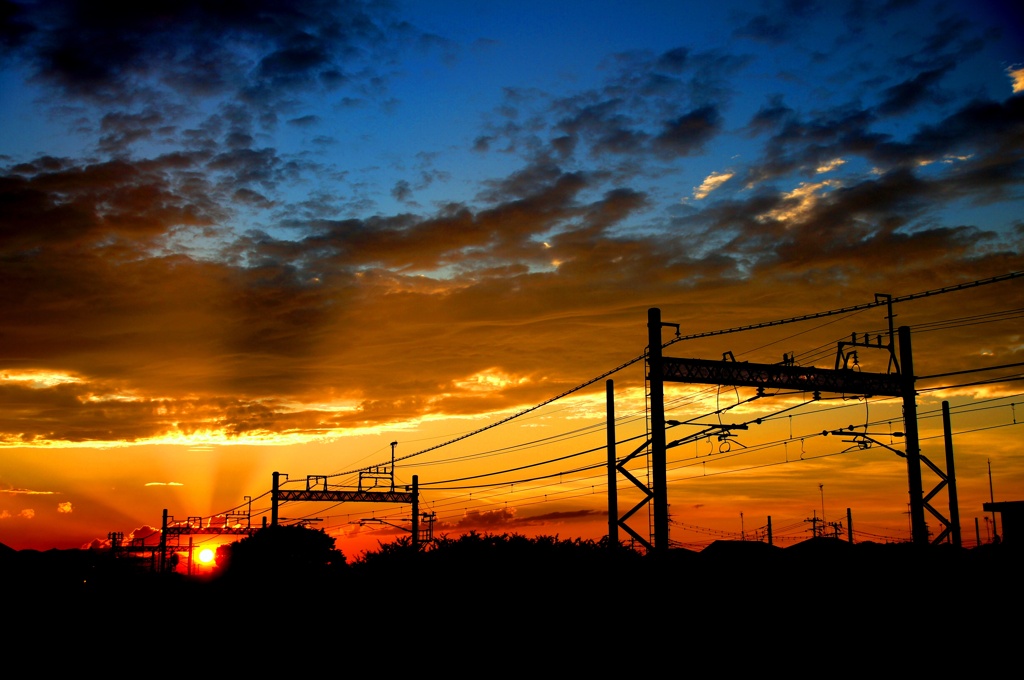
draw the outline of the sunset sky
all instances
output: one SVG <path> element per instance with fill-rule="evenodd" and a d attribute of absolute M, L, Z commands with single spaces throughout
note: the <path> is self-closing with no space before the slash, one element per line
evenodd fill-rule
<path fill-rule="evenodd" d="M 19 550 L 103 546 L 113 531 L 138 540 L 160 527 L 162 512 L 216 526 L 244 511 L 256 526 L 269 516 L 272 473 L 303 489 L 309 476 L 344 490 L 358 487 L 361 472 L 394 468 L 396 488 L 419 481 L 421 511 L 435 515 L 435 536 L 469 531 L 599 539 L 607 533 L 606 380 L 613 381 L 619 459 L 644 445 L 648 426 L 645 379 L 648 309 L 660 309 L 666 356 L 836 366 L 838 342 L 889 331 L 884 295 L 893 297 L 894 326 L 911 327 L 923 456 L 946 469 L 941 403 L 950 404 L 963 542 L 989 539 L 988 500 L 1024 500 L 1024 12 L 996 0 L 628 2 L 361 2 L 0 0 L 0 543 Z M 857 395 L 757 394 L 751 388 L 673 383 L 667 386 L 668 452 L 672 544 L 698 549 L 717 538 L 762 538 L 770 520 L 776 543 L 805 540 L 819 520 L 848 527 L 848 509 L 859 540 L 906 540 L 910 534 L 900 400 Z M 325 529 L 349 558 L 406 533 L 408 505 L 289 503 L 280 517 Z M 892 367 L 885 348 L 858 348 L 857 367 L 884 374 Z M 618 513 L 625 514 L 641 497 L 620 475 Z M 645 508 L 629 521 L 642 536 L 651 530 Z M 629 465 L 642 482 L 650 476 L 642 454 Z M 823 433 L 852 427 L 872 440 Z M 927 466 L 922 475 L 926 494 L 939 482 Z M 932 503 L 949 517 L 945 490 Z"/>

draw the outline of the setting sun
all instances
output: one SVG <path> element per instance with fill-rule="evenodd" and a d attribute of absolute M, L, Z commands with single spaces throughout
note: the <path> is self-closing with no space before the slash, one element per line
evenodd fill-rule
<path fill-rule="evenodd" d="M 198 561 L 202 564 L 210 564 L 214 562 L 215 557 L 215 553 L 213 549 L 209 548 L 204 548 L 199 552 L 198 557 Z"/>

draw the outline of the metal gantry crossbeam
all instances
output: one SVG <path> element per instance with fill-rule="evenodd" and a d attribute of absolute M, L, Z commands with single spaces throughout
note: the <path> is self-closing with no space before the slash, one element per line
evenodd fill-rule
<path fill-rule="evenodd" d="M 386 470 L 390 481 L 390 491 L 373 491 L 360 488 L 355 490 L 331 489 L 327 484 L 328 476 L 322 475 L 311 475 L 306 477 L 306 489 L 281 489 L 281 473 L 276 471 L 272 474 L 271 510 L 271 526 L 278 526 L 280 503 L 290 501 L 330 502 L 335 503 L 350 502 L 399 503 L 412 505 L 412 526 L 413 550 L 419 549 L 420 543 L 418 475 L 413 475 L 411 486 L 404 491 L 396 491 L 394 480 L 394 466 Z M 392 453 L 397 443 L 393 442 Z"/>
<path fill-rule="evenodd" d="M 899 374 L 883 374 L 857 371 L 853 369 L 822 369 L 814 367 L 779 364 L 769 364 L 685 358 L 662 357 L 662 379 L 668 381 L 750 387 L 769 389 L 788 389 L 810 392 L 824 392 L 865 396 L 902 396 Z"/>
<path fill-rule="evenodd" d="M 914 543 L 927 543 L 928 537 L 924 516 L 925 507 L 935 514 L 934 508 L 925 505 L 934 493 L 925 499 L 922 488 L 912 356 L 909 327 L 899 328 L 900 358 L 901 372 L 881 374 L 863 372 L 849 368 L 823 369 L 795 365 L 791 363 L 773 364 L 664 357 L 661 333 L 664 327 L 677 325 L 662 322 L 659 309 L 651 307 L 648 311 L 648 330 L 649 340 L 647 354 L 651 424 L 650 448 L 652 480 L 651 495 L 642 501 L 653 503 L 653 548 L 657 550 L 668 549 L 668 514 L 664 390 L 664 382 L 677 382 L 755 387 L 761 392 L 768 389 L 781 389 L 811 392 L 817 396 L 822 392 L 862 396 L 894 396 L 903 398 L 907 448 L 906 453 Z M 880 343 L 876 346 L 891 351 L 894 346 L 891 337 L 888 346 Z"/>
<path fill-rule="evenodd" d="M 302 489 L 298 490 L 278 490 L 276 498 L 280 501 L 316 501 L 339 502 L 376 502 L 412 504 L 415 498 L 413 493 L 398 491 L 370 491 L 364 490 L 346 491 L 342 490 Z"/>

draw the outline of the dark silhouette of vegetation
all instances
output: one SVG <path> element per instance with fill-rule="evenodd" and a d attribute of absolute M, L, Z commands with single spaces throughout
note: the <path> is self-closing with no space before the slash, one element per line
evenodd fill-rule
<path fill-rule="evenodd" d="M 927 613 L 966 607 L 973 621 L 993 621 L 1003 614 L 1018 615 L 1024 608 L 1021 578 L 1024 554 L 1005 543 L 963 550 L 949 546 L 853 544 L 834 538 L 816 538 L 785 548 L 752 541 L 718 541 L 700 552 L 678 549 L 650 555 L 602 541 L 472 533 L 453 537 L 443 536 L 414 550 L 407 537 L 347 562 L 331 537 L 322 531 L 296 525 L 263 529 L 218 551 L 219 570 L 211 579 L 147 570 L 145 561 L 101 551 L 0 552 L 0 567 L 9 591 L 30 601 L 39 627 L 60 619 L 88 629 L 91 617 L 104 611 L 107 631 L 170 639 L 196 627 L 197 616 L 214 617 L 218 630 L 242 630 L 255 621 L 267 635 L 302 625 L 318 635 L 356 633 L 406 635 L 412 630 L 435 630 L 492 651 L 511 644 L 518 654 L 523 650 L 517 634 L 561 647 L 569 640 L 600 640 L 617 630 L 643 633 L 645 640 L 673 646 L 683 639 L 697 651 L 723 632 L 752 643 L 772 639 L 794 645 L 808 633 L 827 633 L 830 639 L 858 639 L 862 644 L 905 639 L 908 630 L 923 630 Z"/>
<path fill-rule="evenodd" d="M 415 552 L 408 537 L 381 547 L 378 551 L 365 553 L 352 564 L 356 577 L 397 578 L 404 574 L 411 574 L 452 591 L 460 588 L 471 589 L 486 583 L 501 582 L 508 588 L 522 590 L 572 586 L 577 587 L 597 581 L 613 571 L 619 573 L 628 568 L 638 568 L 643 561 L 642 554 L 624 547 L 612 552 L 606 540 L 596 541 L 588 539 L 561 539 L 557 536 L 539 536 L 530 538 L 517 534 L 481 534 L 473 531 L 453 538 L 442 536 Z"/>
<path fill-rule="evenodd" d="M 530 538 L 517 534 L 504 533 L 499 535 L 472 531 L 454 538 L 443 535 L 424 546 L 418 555 L 421 563 L 444 562 L 450 565 L 461 559 L 490 562 L 496 565 L 513 566 L 536 560 L 546 561 L 553 569 L 567 562 L 572 563 L 583 561 L 603 561 L 611 557 L 606 538 L 599 541 L 588 539 L 561 539 L 557 536 L 539 536 Z M 389 562 L 403 562 L 418 554 L 413 550 L 410 537 L 403 537 L 390 544 L 381 544 L 379 551 L 366 553 L 356 560 L 355 564 L 364 567 L 383 567 Z M 621 556 L 630 555 L 639 558 L 639 553 L 622 548 Z"/>
<path fill-rule="evenodd" d="M 280 581 L 292 578 L 313 579 L 319 581 L 340 575 L 346 565 L 346 557 L 335 545 L 335 539 L 320 529 L 314 529 L 299 525 L 283 525 L 266 527 L 239 541 L 218 547 L 217 552 L 218 577 L 227 579 Z"/>

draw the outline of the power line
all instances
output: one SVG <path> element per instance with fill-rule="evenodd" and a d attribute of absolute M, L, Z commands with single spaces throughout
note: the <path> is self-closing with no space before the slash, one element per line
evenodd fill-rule
<path fill-rule="evenodd" d="M 879 299 L 874 302 L 811 314 L 727 329 L 677 337 L 662 346 L 666 347 L 681 341 L 721 335 L 782 325 L 873 308 L 932 296 L 996 283 L 1024 276 L 1024 271 L 1020 271 L 961 284 L 896 297 Z"/>
<path fill-rule="evenodd" d="M 1010 368 L 1024 366 L 1024 362 L 1019 362 L 1017 363 L 1007 364 L 996 366 L 985 367 L 930 375 L 926 376 L 920 376 L 915 379 L 921 380 L 958 375 Z"/>
<path fill-rule="evenodd" d="M 842 314 L 848 314 L 893 303 L 904 302 L 921 298 L 1000 282 L 1024 276 L 1024 271 L 893 298 L 878 299 L 874 302 L 801 316 L 721 330 L 678 337 L 663 344 L 663 348 L 681 341 L 781 325 Z M 409 459 L 460 441 L 518 418 L 565 397 L 646 358 L 646 352 L 555 397 L 481 428 L 469 432 L 440 444 L 403 456 L 394 461 Z M 1023 310 L 1015 309 L 997 313 L 960 318 L 926 325 L 929 331 L 1014 318 Z M 440 491 L 437 485 L 498 475 L 553 463 L 602 449 L 598 447 L 592 449 L 528 465 L 485 474 L 439 482 L 429 485 Z M 473 487 L 453 487 L 451 489 L 493 487 L 533 481 L 591 470 L 604 464 L 596 464 L 558 473 L 498 484 L 486 484 Z M 592 428 L 581 428 L 576 431 L 490 452 L 489 455 L 541 445 L 546 441 L 561 441 L 583 433 Z M 999 366 L 924 376 L 920 380 L 1015 367 L 1023 365 L 1019 363 Z M 377 466 L 369 466 L 346 472 L 334 474 L 328 477 L 351 475 Z M 210 516 L 215 517 L 235 512 L 247 504 L 242 504 L 221 513 Z M 967 384 L 989 384 L 1006 381 L 1006 378 Z M 958 387 L 948 385 L 920 391 L 928 391 Z M 693 394 L 679 400 L 692 404 Z M 480 457 L 481 453 L 449 460 Z M 802 441 L 808 437 L 797 437 L 786 441 Z M 269 491 L 251 500 L 256 500 L 268 496 Z M 620 422 L 630 417 L 620 417 L 616 420 Z M 721 409 L 711 414 L 722 412 L 729 409 Z"/>
<path fill-rule="evenodd" d="M 1024 270 L 946 287 L 896 297 L 877 299 L 873 302 L 821 312 L 743 326 L 676 337 L 662 345 L 663 349 L 678 342 L 782 325 L 874 308 L 982 286 L 1014 279 L 1024 276 Z M 632 365 L 645 359 L 647 355 L 647 351 L 608 371 L 541 403 L 518 412 L 500 420 L 447 441 L 395 459 L 394 462 L 406 460 L 455 443 L 516 419 L 585 388 Z M 388 463 L 382 463 L 374 466 L 368 466 L 330 476 L 338 476 L 356 473 L 374 468 Z"/>

